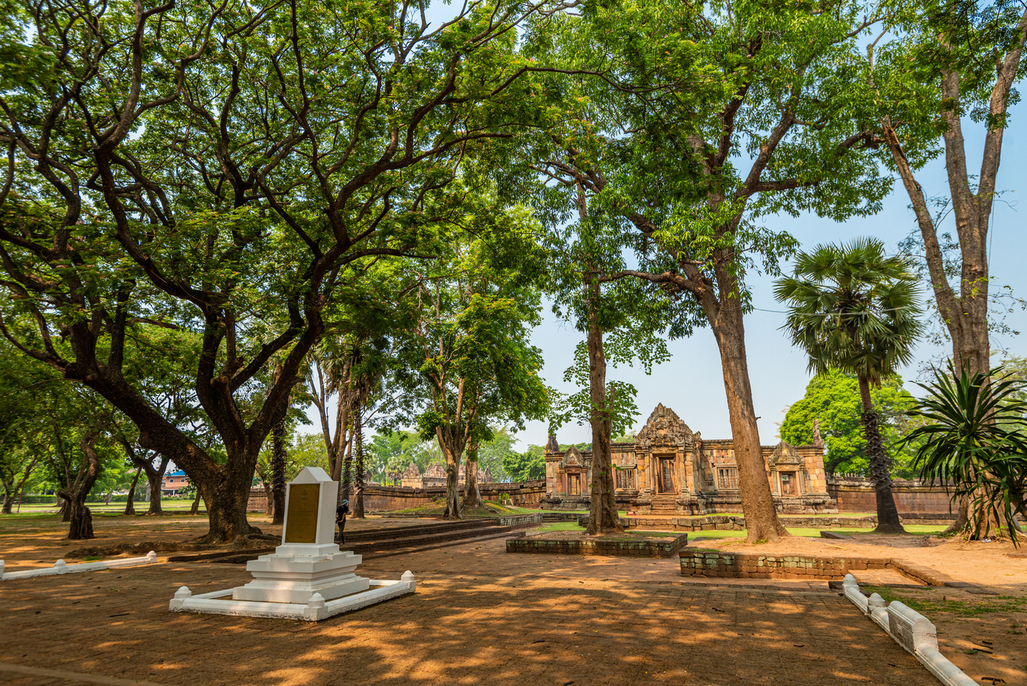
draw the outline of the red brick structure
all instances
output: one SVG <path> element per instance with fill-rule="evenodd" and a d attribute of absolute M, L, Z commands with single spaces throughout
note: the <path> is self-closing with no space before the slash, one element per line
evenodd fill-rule
<path fill-rule="evenodd" d="M 413 488 L 370 485 L 364 488 L 364 509 L 369 512 L 388 512 L 416 507 L 430 503 L 434 500 L 445 496 L 445 490 L 443 486 L 427 488 Z M 543 480 L 521 483 L 486 483 L 479 486 L 480 495 L 483 499 L 495 502 L 503 502 L 522 507 L 537 507 L 540 499 L 545 493 Z M 266 510 L 266 497 L 262 489 L 251 489 L 247 510 L 251 512 L 262 512 Z"/>
<path fill-rule="evenodd" d="M 892 488 L 898 511 L 905 520 L 920 514 L 950 515 L 954 517 L 959 507 L 952 503 L 952 496 L 940 485 L 929 486 L 916 481 L 894 480 Z M 868 479 L 831 477 L 828 482 L 827 491 L 837 502 L 839 512 L 860 512 L 871 513 L 876 512 L 876 500 L 873 484 Z"/>

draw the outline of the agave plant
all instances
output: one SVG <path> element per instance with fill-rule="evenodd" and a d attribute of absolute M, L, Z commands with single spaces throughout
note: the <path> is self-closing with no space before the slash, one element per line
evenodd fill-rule
<path fill-rule="evenodd" d="M 967 498 L 972 537 L 977 538 L 1002 534 L 990 531 L 992 521 L 1003 523 L 1015 545 L 1018 531 L 1014 518 L 1027 510 L 1024 499 L 1027 492 L 1027 403 L 1020 399 L 1025 385 L 1004 372 L 1002 367 L 972 374 L 965 367 L 957 377 L 950 362 L 947 374 L 935 369 L 935 381 L 929 386 L 918 384 L 928 392 L 925 397 L 917 401 L 907 415 L 921 418 L 925 423 L 909 433 L 904 440 L 910 445 L 921 444 L 915 449 L 914 464 L 923 479 L 931 483 L 940 482 L 952 486 L 955 496 Z"/>

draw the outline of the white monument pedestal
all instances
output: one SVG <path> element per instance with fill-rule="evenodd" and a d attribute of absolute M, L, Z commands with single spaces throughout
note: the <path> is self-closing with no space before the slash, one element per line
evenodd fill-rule
<path fill-rule="evenodd" d="M 306 603 L 314 593 L 320 593 L 325 600 L 330 600 L 354 593 L 365 591 L 369 588 L 369 579 L 357 576 L 353 572 L 363 559 L 349 551 L 343 552 L 335 545 L 335 552 L 319 556 L 292 555 L 279 552 L 287 546 L 278 547 L 275 554 L 265 555 L 247 564 L 247 570 L 252 573 L 254 580 L 233 590 L 232 596 L 234 600 L 273 602 Z"/>
<path fill-rule="evenodd" d="M 254 577 L 253 581 L 231 590 L 231 601 L 226 598 L 228 590 L 193 596 L 187 587 L 181 587 L 169 606 L 170 610 L 267 617 L 285 617 L 315 621 L 415 591 L 416 583 L 408 570 L 399 581 L 373 581 L 353 574 L 363 558 L 349 551 L 342 552 L 334 540 L 335 523 L 334 518 L 339 486 L 321 468 L 303 468 L 293 482 L 288 484 L 282 543 L 273 554 L 261 556 L 247 564 L 247 569 Z"/>
<path fill-rule="evenodd" d="M 232 599 L 260 602 L 307 603 L 314 593 L 320 593 L 325 600 L 331 600 L 369 589 L 369 580 L 353 573 L 363 558 L 348 551 L 343 553 L 334 542 L 335 523 L 334 518 L 339 486 L 321 468 L 306 468 L 288 485 L 282 543 L 274 554 L 262 556 L 246 565 L 254 580 L 233 590 Z"/>

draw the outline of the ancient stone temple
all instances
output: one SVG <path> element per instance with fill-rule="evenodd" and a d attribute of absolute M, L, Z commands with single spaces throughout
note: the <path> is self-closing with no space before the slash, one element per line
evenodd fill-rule
<path fill-rule="evenodd" d="M 428 466 L 423 475 L 414 463 L 410 463 L 401 476 L 401 483 L 402 487 L 423 488 L 446 486 L 446 474 L 445 463 L 433 463 Z M 477 471 L 476 480 L 478 484 L 491 483 L 492 479 L 491 468 Z M 462 487 L 465 481 L 465 465 L 461 464 L 458 469 L 458 484 Z"/>
<path fill-rule="evenodd" d="M 741 512 L 737 465 L 731 439 L 706 440 L 692 430 L 670 409 L 659 403 L 633 442 L 613 443 L 612 454 L 616 483 L 616 499 L 619 508 L 633 510 L 638 514 L 677 515 Z M 837 503 L 828 495 L 822 446 L 794 446 L 781 442 L 777 446 L 762 446 L 768 478 L 776 508 L 781 513 L 837 513 Z M 546 495 L 541 501 L 542 508 L 571 510 L 587 508 L 590 500 L 592 453 L 572 447 L 561 452 L 555 436 L 550 435 L 545 451 L 546 471 Z"/>

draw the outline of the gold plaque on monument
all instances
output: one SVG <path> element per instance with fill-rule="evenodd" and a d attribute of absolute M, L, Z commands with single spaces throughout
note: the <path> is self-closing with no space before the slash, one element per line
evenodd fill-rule
<path fill-rule="evenodd" d="M 286 515 L 286 522 L 285 543 L 315 543 L 318 523 L 319 495 L 320 484 L 289 484 L 289 503 Z"/>

